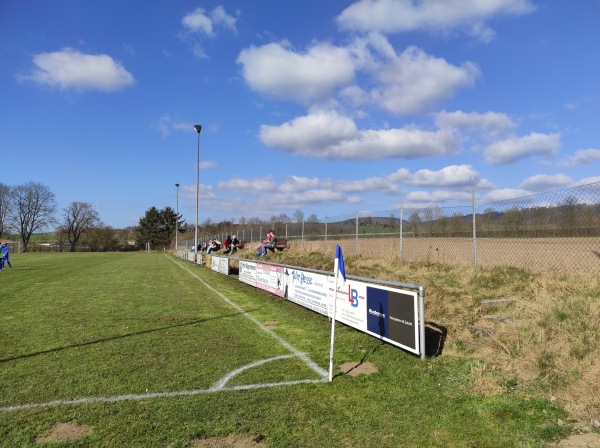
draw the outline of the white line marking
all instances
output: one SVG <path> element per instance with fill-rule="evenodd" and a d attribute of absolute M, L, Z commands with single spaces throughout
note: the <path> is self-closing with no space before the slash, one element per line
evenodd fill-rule
<path fill-rule="evenodd" d="M 233 371 L 226 375 L 220 380 L 213 385 L 209 390 L 213 390 L 215 391 L 223 389 L 228 382 L 233 378 L 244 371 L 273 361 L 295 357 L 292 353 L 291 355 L 283 355 L 268 359 L 258 361 L 239 368 Z"/>
<path fill-rule="evenodd" d="M 326 378 L 312 380 L 308 379 L 274 383 L 266 383 L 243 385 L 228 388 L 214 389 L 201 389 L 185 391 L 181 391 L 157 393 L 135 394 L 111 396 L 107 397 L 89 397 L 71 400 L 59 400 L 43 403 L 34 403 L 19 405 L 0 407 L 0 412 L 4 412 L 25 410 L 39 408 L 82 404 L 101 403 L 114 403 L 124 401 L 136 401 L 159 398 L 167 398 L 187 396 L 191 396 L 229 391 L 248 390 L 300 384 L 308 384 L 323 383 L 328 382 Z"/>
<path fill-rule="evenodd" d="M 215 383 L 208 389 L 199 389 L 195 390 L 155 393 L 119 395 L 104 397 L 88 397 L 70 400 L 59 400 L 43 403 L 34 403 L 0 407 L 0 412 L 6 412 L 58 406 L 97 403 L 114 403 L 124 401 L 136 401 L 149 399 L 199 395 L 227 391 L 249 390 L 301 384 L 312 384 L 328 382 L 328 373 L 313 362 L 306 354 L 301 352 L 271 330 L 263 326 L 260 321 L 248 314 L 240 307 L 224 295 L 209 285 L 196 274 L 169 257 L 169 259 L 190 273 L 206 287 L 215 293 L 244 316 L 252 321 L 262 330 L 269 334 L 290 351 L 291 355 L 282 355 L 268 359 L 254 362 L 234 370 Z M 319 375 L 319 379 L 310 379 L 271 383 L 266 383 L 234 386 L 228 388 L 224 386 L 233 378 L 244 371 L 276 360 L 286 359 L 296 357 L 304 361 L 309 367 Z"/>
<path fill-rule="evenodd" d="M 328 371 L 326 371 L 313 362 L 306 354 L 301 352 L 271 330 L 263 326 L 261 322 L 249 314 L 239 306 L 233 302 L 223 294 L 208 284 L 196 274 L 170 257 L 169 258 L 170 260 L 182 268 L 186 270 L 191 274 L 205 286 L 216 294 L 231 306 L 237 310 L 245 317 L 252 321 L 262 330 L 270 335 L 297 357 L 301 359 L 314 371 L 321 377 L 328 378 Z"/>

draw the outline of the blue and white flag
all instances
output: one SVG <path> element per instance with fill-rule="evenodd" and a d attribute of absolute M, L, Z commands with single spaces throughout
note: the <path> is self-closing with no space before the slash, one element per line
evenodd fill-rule
<path fill-rule="evenodd" d="M 336 276 L 339 281 L 340 275 L 342 276 L 344 282 L 346 281 L 346 277 L 344 265 L 343 254 L 341 249 L 339 245 L 336 245 L 336 251 L 335 258 L 337 262 L 337 269 Z"/>

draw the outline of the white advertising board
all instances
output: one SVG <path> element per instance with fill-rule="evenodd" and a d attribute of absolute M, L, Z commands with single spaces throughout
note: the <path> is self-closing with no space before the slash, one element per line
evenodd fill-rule
<path fill-rule="evenodd" d="M 320 274 L 289 268 L 285 268 L 285 293 L 284 298 L 323 315 L 328 315 L 328 275 Z"/>
<path fill-rule="evenodd" d="M 256 280 L 257 282 L 256 287 L 270 292 L 282 298 L 284 294 L 284 283 L 283 279 L 284 273 L 284 268 L 281 266 L 270 265 L 268 264 L 256 263 Z"/>
<path fill-rule="evenodd" d="M 229 262 L 229 258 L 227 257 L 216 256 L 212 255 L 211 258 L 211 269 L 226 275 L 229 275 L 229 269 L 230 267 Z"/>
<path fill-rule="evenodd" d="M 203 254 L 199 252 L 199 253 L 196 254 L 196 264 L 201 265 L 203 265 Z"/>
<path fill-rule="evenodd" d="M 257 286 L 256 262 L 251 262 L 240 260 L 239 263 L 239 275 L 238 279 L 243 282 L 255 287 Z"/>
<path fill-rule="evenodd" d="M 420 353 L 419 334 L 418 301 L 416 291 L 410 291 L 356 281 L 350 280 L 338 287 L 336 310 L 336 320 L 407 350 L 416 354 Z M 329 317 L 333 315 L 334 277 L 330 277 L 328 290 L 330 298 Z"/>

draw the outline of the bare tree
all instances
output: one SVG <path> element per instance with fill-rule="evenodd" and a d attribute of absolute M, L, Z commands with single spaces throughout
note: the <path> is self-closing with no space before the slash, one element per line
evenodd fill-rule
<path fill-rule="evenodd" d="M 26 251 L 32 234 L 36 231 L 40 231 L 47 227 L 55 222 L 54 214 L 56 210 L 55 194 L 50 191 L 48 187 L 42 184 L 34 182 L 30 182 L 23 185 L 18 185 L 11 190 L 10 196 L 12 203 L 12 207 L 9 211 L 9 218 L 14 224 L 21 237 L 23 244 L 23 250 Z"/>
<path fill-rule="evenodd" d="M 69 248 L 70 252 L 75 252 L 78 243 L 83 233 L 91 229 L 102 225 L 99 215 L 93 208 L 90 203 L 82 202 L 72 202 L 68 207 L 64 209 L 63 222 L 60 229 L 66 233 L 69 244 Z"/>
<path fill-rule="evenodd" d="M 303 222 L 304 218 L 304 213 L 302 210 L 298 209 L 294 212 L 294 216 L 295 222 L 299 224 Z"/>
<path fill-rule="evenodd" d="M 11 200 L 10 193 L 11 189 L 10 186 L 0 183 L 0 238 L 8 227 L 8 213 L 11 207 Z"/>

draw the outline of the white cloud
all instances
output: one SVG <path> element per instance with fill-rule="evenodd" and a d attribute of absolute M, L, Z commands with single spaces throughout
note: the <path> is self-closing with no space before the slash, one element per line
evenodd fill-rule
<path fill-rule="evenodd" d="M 209 13 L 203 8 L 197 8 L 193 11 L 185 15 L 181 20 L 181 24 L 183 25 L 185 32 L 179 34 L 180 39 L 191 44 L 192 51 L 195 56 L 200 59 L 205 59 L 208 57 L 204 49 L 199 40 L 203 37 L 216 38 L 216 30 L 219 26 L 225 28 L 235 33 L 237 19 L 226 12 L 224 6 L 217 6 Z"/>
<path fill-rule="evenodd" d="M 486 202 L 491 202 L 508 200 L 512 199 L 519 198 L 526 196 L 531 195 L 531 192 L 526 190 L 520 189 L 498 189 L 490 192 L 486 194 L 484 198 L 480 201 L 481 203 Z"/>
<path fill-rule="evenodd" d="M 576 183 L 578 185 L 586 185 L 588 184 L 600 182 L 600 176 L 593 176 L 595 177 L 590 177 L 581 179 L 581 180 Z"/>
<path fill-rule="evenodd" d="M 433 171 L 428 169 L 423 169 L 411 174 L 405 169 L 399 170 L 389 176 L 390 180 L 398 182 L 402 182 L 410 185 L 430 187 L 446 187 L 450 188 L 463 187 L 474 187 L 480 180 L 480 175 L 469 165 L 452 165 L 443 168 L 437 171 Z"/>
<path fill-rule="evenodd" d="M 218 164 L 214 161 L 201 161 L 199 165 L 199 166 L 201 170 L 208 169 L 212 169 L 216 167 L 217 165 Z"/>
<path fill-rule="evenodd" d="M 493 143 L 486 148 L 485 153 L 485 158 L 487 162 L 493 165 L 510 164 L 534 155 L 553 156 L 557 154 L 560 144 L 560 138 L 559 134 L 542 134 L 533 132 L 528 135 L 523 137 L 513 137 Z"/>
<path fill-rule="evenodd" d="M 390 182 L 390 179 L 386 177 L 373 177 L 365 179 L 347 181 L 339 180 L 336 183 L 335 188 L 346 193 L 362 193 L 377 192 L 383 194 L 397 194 L 400 190 L 397 184 Z"/>
<path fill-rule="evenodd" d="M 510 117 L 503 113 L 491 112 L 481 113 L 457 111 L 453 112 L 441 111 L 436 116 L 435 121 L 439 128 L 458 129 L 463 130 L 480 135 L 485 139 L 492 140 L 505 137 L 517 126 Z"/>
<path fill-rule="evenodd" d="M 190 31 L 197 32 L 211 36 L 213 35 L 213 31 L 212 20 L 208 16 L 203 8 L 197 8 L 192 12 L 187 14 L 182 18 L 181 22 L 184 27 Z"/>
<path fill-rule="evenodd" d="M 156 127 L 162 135 L 165 138 L 169 136 L 172 130 L 180 132 L 196 132 L 194 128 L 192 123 L 187 121 L 183 121 L 176 117 L 172 117 L 170 113 L 165 113 L 157 120 Z"/>
<path fill-rule="evenodd" d="M 573 182 L 571 178 L 563 174 L 558 174 L 554 175 L 536 175 L 528 178 L 523 181 L 520 186 L 523 189 L 535 192 L 541 192 L 569 185 Z"/>
<path fill-rule="evenodd" d="M 236 32 L 236 25 L 237 19 L 234 17 L 226 13 L 224 6 L 218 6 L 212 10 L 211 15 L 212 20 L 217 24 L 222 25 L 232 31 Z"/>
<path fill-rule="evenodd" d="M 472 198 L 472 193 L 468 192 L 458 191 L 438 190 L 433 192 L 417 191 L 411 192 L 406 195 L 404 206 L 411 208 L 420 207 L 418 208 L 450 202 L 461 202 L 470 201 Z"/>
<path fill-rule="evenodd" d="M 590 148 L 590 149 L 577 150 L 576 152 L 564 161 L 558 164 L 561 166 L 566 166 L 585 165 L 590 164 L 596 162 L 600 162 L 600 149 L 594 149 Z"/>
<path fill-rule="evenodd" d="M 434 57 L 415 47 L 408 47 L 401 54 L 378 66 L 374 75 L 380 84 L 371 91 L 372 98 L 375 104 L 388 111 L 397 114 L 406 114 L 419 113 L 441 101 L 452 97 L 459 88 L 473 86 L 480 73 L 475 64 L 468 62 L 459 67 L 448 63 L 444 59 Z"/>
<path fill-rule="evenodd" d="M 344 29 L 366 32 L 398 33 L 418 30 L 439 31 L 445 32 L 455 29 L 464 30 L 468 33 L 477 36 L 485 42 L 489 42 L 494 35 L 493 30 L 485 23 L 498 16 L 505 15 L 524 15 L 533 11 L 534 7 L 529 0 L 425 0 L 417 1 L 407 0 L 359 0 L 348 7 L 336 18 L 340 27 Z"/>
<path fill-rule="evenodd" d="M 288 42 L 272 43 L 258 47 L 252 46 L 240 52 L 237 62 L 242 68 L 242 74 L 247 84 L 254 90 L 263 94 L 308 105 L 323 104 L 334 99 L 336 95 L 352 107 L 373 105 L 395 114 L 411 114 L 421 112 L 446 99 L 453 97 L 459 89 L 473 86 L 480 74 L 476 65 L 468 61 L 459 66 L 451 64 L 442 58 L 435 57 L 416 47 L 408 47 L 398 55 L 385 36 L 373 34 L 355 40 L 346 47 L 339 47 L 326 43 L 315 43 L 304 52 L 295 51 Z M 369 84 L 368 89 L 356 84 L 357 74 L 364 74 Z"/>
<path fill-rule="evenodd" d="M 295 193 L 302 192 L 306 191 L 310 189 L 321 188 L 327 188 L 323 181 L 318 178 L 310 178 L 299 176 L 289 176 L 282 184 L 277 187 L 277 191 L 285 193 Z"/>
<path fill-rule="evenodd" d="M 414 206 L 419 201 L 423 207 L 444 202 L 459 201 L 471 201 L 471 187 L 485 185 L 491 188 L 489 182 L 483 179 L 468 165 L 462 166 L 449 166 L 436 171 L 422 170 L 412 173 L 404 168 L 386 176 L 347 180 L 336 178 L 326 178 L 295 176 L 289 176 L 279 183 L 270 177 L 251 179 L 238 178 L 218 184 L 217 190 L 243 191 L 252 196 L 251 202 L 259 207 L 263 204 L 269 204 L 269 210 L 265 211 L 272 214 L 274 210 L 288 210 L 304 206 L 312 206 L 334 202 L 342 202 L 353 204 L 365 201 L 362 195 L 373 193 L 397 196 L 403 193 L 402 185 L 414 185 L 429 188 L 438 188 L 438 191 L 409 193 L 406 198 Z"/>
<path fill-rule="evenodd" d="M 246 193 L 270 191 L 277 189 L 277 183 L 270 177 L 264 177 L 266 178 L 252 179 L 235 178 L 225 182 L 219 182 L 218 187 L 223 189 L 244 191 Z"/>
<path fill-rule="evenodd" d="M 127 71 L 120 63 L 114 60 L 109 56 L 104 54 L 96 55 L 84 54 L 72 48 L 65 48 L 57 52 L 41 53 L 34 56 L 33 62 L 36 67 L 31 74 L 19 77 L 19 79 L 32 81 L 37 83 L 65 89 L 115 91 L 134 84 L 135 80 L 132 74 Z"/>
<path fill-rule="evenodd" d="M 187 14 L 182 18 L 181 22 L 185 29 L 191 32 L 205 35 L 209 37 L 214 37 L 215 33 L 214 28 L 217 26 L 222 26 L 230 30 L 235 32 L 237 19 L 226 12 L 224 6 L 217 6 L 208 14 L 205 9 L 200 7 Z"/>
<path fill-rule="evenodd" d="M 350 52 L 346 49 L 323 43 L 314 45 L 304 53 L 295 52 L 287 43 L 272 43 L 259 47 L 253 46 L 241 52 L 237 61 L 242 67 L 242 72 L 245 80 L 252 89 L 262 93 L 285 99 L 291 99 L 304 104 L 327 99 L 333 92 L 337 88 L 351 83 L 354 77 L 355 68 Z"/>
<path fill-rule="evenodd" d="M 263 143 L 289 153 L 324 158 L 368 159 L 385 158 L 415 158 L 455 153 L 458 143 L 453 133 L 443 131 L 432 132 L 410 127 L 395 129 L 373 130 L 359 131 L 353 120 L 337 113 L 320 111 L 293 120 L 278 126 L 261 125 L 260 136 Z"/>

